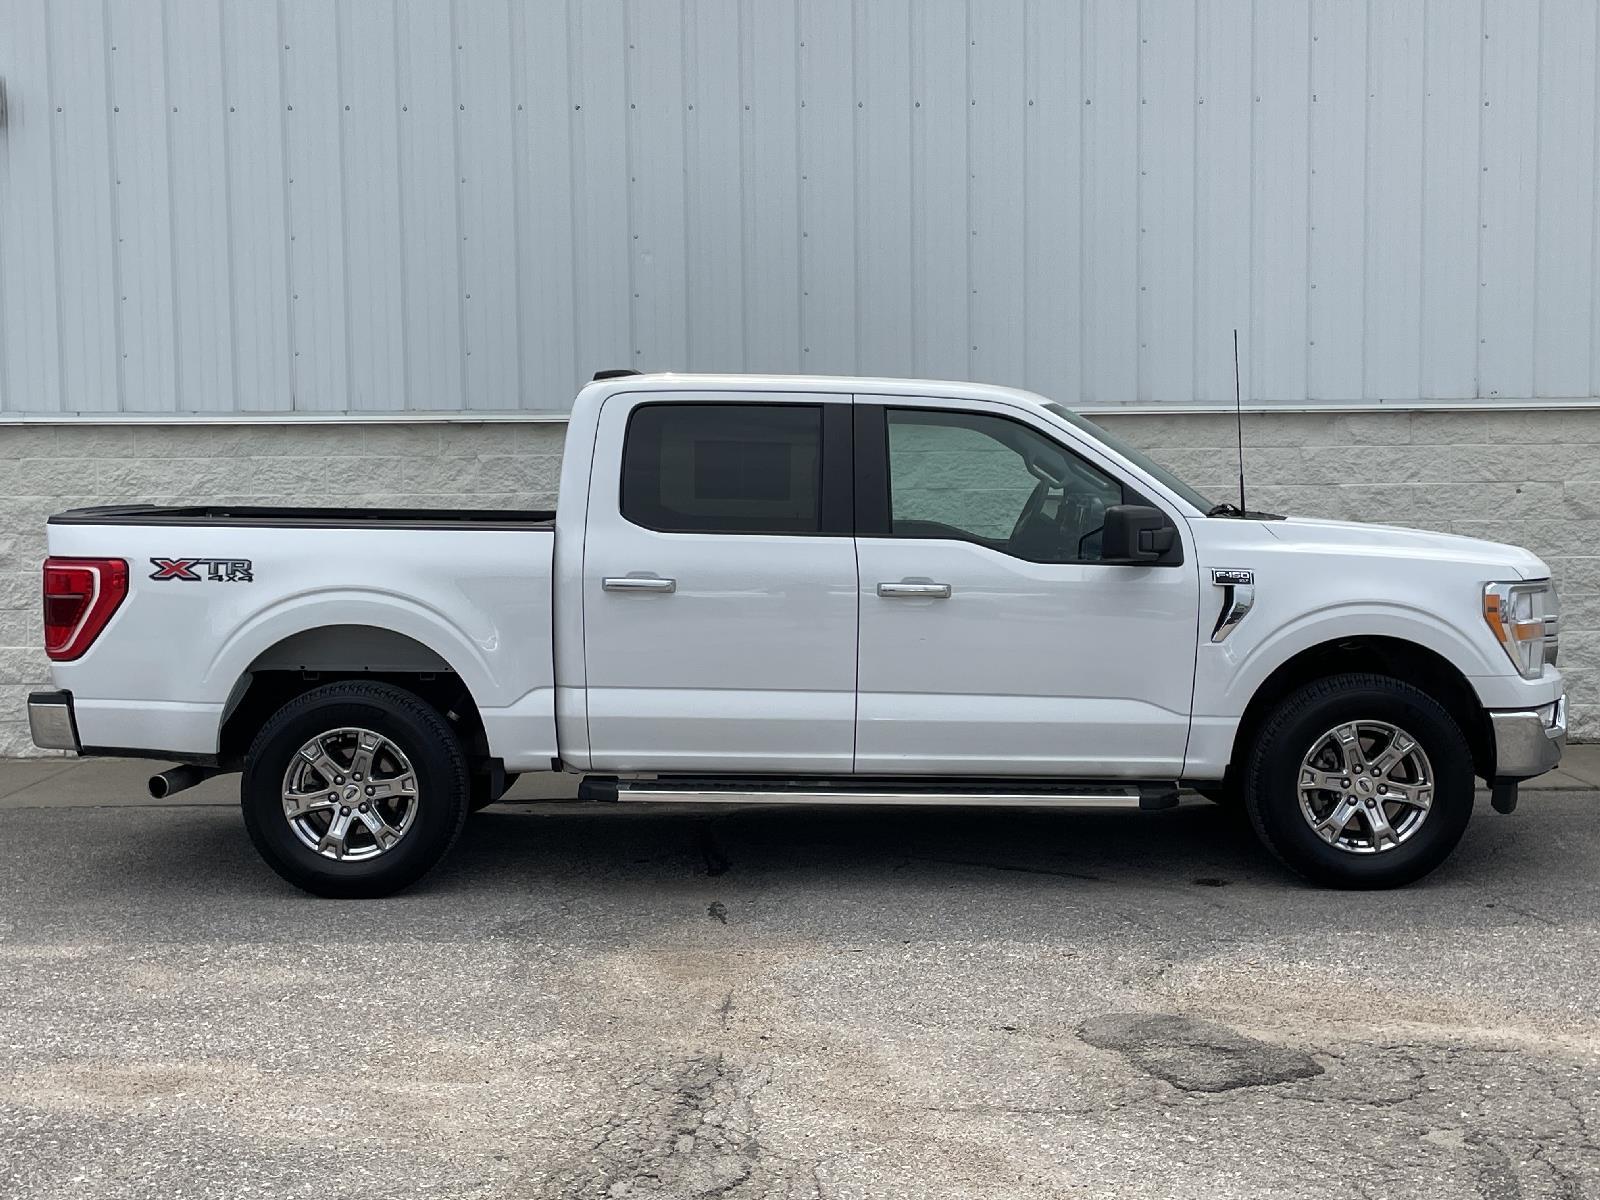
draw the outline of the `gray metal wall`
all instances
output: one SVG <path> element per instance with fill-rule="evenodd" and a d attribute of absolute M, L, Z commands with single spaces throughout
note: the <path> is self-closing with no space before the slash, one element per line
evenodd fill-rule
<path fill-rule="evenodd" d="M 0 139 L 0 411 L 555 409 L 597 367 L 904 373 L 1026 384 L 1072 403 L 1213 403 L 1231 398 L 1230 329 L 1240 327 L 1248 397 L 1270 403 L 1594 397 L 1600 390 L 1600 275 L 1596 275 L 1596 2 L 1581 0 L 568 0 L 0 0 L 0 72 L 8 108 Z"/>

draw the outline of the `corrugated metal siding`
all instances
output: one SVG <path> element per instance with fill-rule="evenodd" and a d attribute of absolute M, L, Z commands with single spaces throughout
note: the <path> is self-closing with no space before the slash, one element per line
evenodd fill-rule
<path fill-rule="evenodd" d="M 1594 397 L 1600 390 L 1600 207 L 1596 203 L 1597 14 L 1591 0 L 493 0 L 0 0 L 0 67 L 9 113 L 0 135 L 0 411 L 21 412 L 550 410 L 598 367 L 944 375 L 1026 385 L 1076 404 L 1217 403 L 1232 396 L 1231 329 L 1239 326 L 1247 397 L 1268 403 Z"/>

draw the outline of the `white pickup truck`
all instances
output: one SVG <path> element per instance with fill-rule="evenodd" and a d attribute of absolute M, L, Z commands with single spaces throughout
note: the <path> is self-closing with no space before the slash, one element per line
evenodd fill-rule
<path fill-rule="evenodd" d="M 180 761 L 151 782 L 158 796 L 222 771 L 242 771 L 243 820 L 261 855 L 286 879 L 323 896 L 373 896 L 411 884 L 444 855 L 473 809 L 494 801 L 522 771 L 580 772 L 580 798 L 599 801 L 1170 808 L 1182 786 L 1246 808 L 1263 842 L 1292 868 L 1326 886 L 1381 887 L 1411 882 L 1440 863 L 1463 835 L 1481 776 L 1501 812 L 1515 807 L 1517 782 L 1551 769 L 1565 746 L 1565 699 L 1556 661 L 1556 598 L 1545 563 L 1523 549 L 1434 533 L 1246 512 L 1213 501 L 1073 412 L 1027 392 L 981 385 L 886 379 L 605 374 L 575 399 L 556 513 L 123 506 L 68 511 L 50 518 L 43 606 L 55 689 L 29 697 L 32 736 L 39 747 Z"/>

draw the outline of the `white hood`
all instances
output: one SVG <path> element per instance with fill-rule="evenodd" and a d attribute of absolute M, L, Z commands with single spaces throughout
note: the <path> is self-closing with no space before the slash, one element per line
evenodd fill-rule
<path fill-rule="evenodd" d="M 1549 578 L 1551 569 L 1536 555 L 1520 547 L 1462 536 L 1394 526 L 1291 516 L 1283 520 L 1266 522 L 1261 526 L 1280 542 L 1316 551 L 1398 557 L 1413 560 L 1430 560 L 1462 564 L 1477 563 L 1492 571 L 1516 573 L 1522 579 Z"/>

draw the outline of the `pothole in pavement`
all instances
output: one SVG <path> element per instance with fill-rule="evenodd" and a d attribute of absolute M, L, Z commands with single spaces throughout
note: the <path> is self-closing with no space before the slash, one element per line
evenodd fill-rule
<path fill-rule="evenodd" d="M 1219 1024 L 1182 1016 L 1153 1014 L 1107 1014 L 1084 1023 L 1078 1035 L 1091 1046 L 1117 1052 L 1138 1068 L 1188 1092 L 1221 1092 L 1244 1087 L 1274 1085 L 1321 1075 L 1324 1069 L 1303 1052 L 1254 1039 Z"/>

